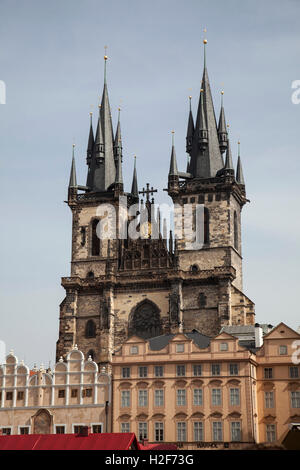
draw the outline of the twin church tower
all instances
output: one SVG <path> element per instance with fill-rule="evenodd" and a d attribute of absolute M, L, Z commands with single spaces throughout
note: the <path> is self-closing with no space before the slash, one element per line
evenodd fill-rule
<path fill-rule="evenodd" d="M 152 187 L 139 192 L 136 167 L 134 166 L 132 185 L 130 193 L 124 190 L 122 171 L 123 154 L 120 121 L 120 112 L 115 134 L 113 130 L 106 77 L 106 55 L 103 93 L 95 135 L 91 119 L 87 150 L 87 179 L 85 187 L 77 184 L 74 156 L 72 163 L 68 194 L 68 204 L 72 212 L 72 255 L 70 276 L 61 278 L 66 295 L 60 307 L 60 324 L 56 355 L 65 357 L 75 343 L 87 357 L 92 357 L 97 363 L 106 364 L 110 363 L 112 355 L 128 337 L 134 334 L 144 338 L 179 332 L 189 332 L 195 329 L 208 336 L 217 335 L 223 325 L 254 324 L 254 304 L 243 292 L 241 238 L 241 211 L 247 200 L 240 156 L 234 169 L 224 110 L 222 101 L 218 125 L 216 119 L 206 64 L 204 44 L 204 66 L 197 114 L 194 121 L 191 106 L 189 111 L 186 142 L 186 150 L 189 156 L 187 168 L 182 172 L 178 170 L 174 142 L 172 146 L 168 183 L 168 194 L 179 208 L 189 203 L 194 209 L 198 203 L 204 206 L 203 228 L 204 243 L 201 249 L 192 249 L 183 237 L 174 239 L 171 231 L 167 238 L 165 226 L 161 229 L 160 213 L 157 212 L 147 235 L 136 239 L 129 238 L 99 239 L 97 229 L 100 218 L 97 214 L 97 207 L 102 204 L 111 204 L 118 215 L 120 196 L 126 196 L 128 208 L 134 204 L 139 204 L 141 214 L 146 211 L 150 212 L 154 204 Z M 145 204 L 139 197 L 141 192 L 146 197 Z M 158 235 L 153 238 L 154 227 Z"/>

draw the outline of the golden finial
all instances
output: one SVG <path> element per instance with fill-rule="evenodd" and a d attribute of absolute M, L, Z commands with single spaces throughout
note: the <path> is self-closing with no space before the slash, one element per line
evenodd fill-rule
<path fill-rule="evenodd" d="M 200 90 L 200 92 L 201 94 L 204 90 L 202 87 Z"/>
<path fill-rule="evenodd" d="M 72 145 L 73 149 L 75 147 L 75 143 L 73 143 Z"/>
<path fill-rule="evenodd" d="M 204 45 L 205 44 L 207 44 L 207 40 L 205 37 L 203 40 Z M 207 31 L 205 27 L 203 31 L 204 31 L 205 34 Z"/>
<path fill-rule="evenodd" d="M 105 52 L 104 58 L 105 62 L 108 58 L 107 53 L 107 47 L 105 44 L 104 48 Z"/>
<path fill-rule="evenodd" d="M 224 95 L 224 91 L 222 89 L 221 94 Z"/>
<path fill-rule="evenodd" d="M 89 114 L 91 117 L 93 114 L 93 112 L 91 110 Z"/>

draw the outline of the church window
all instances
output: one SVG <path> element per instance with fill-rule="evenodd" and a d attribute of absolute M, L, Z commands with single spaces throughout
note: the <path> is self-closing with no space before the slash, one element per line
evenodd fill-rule
<path fill-rule="evenodd" d="M 238 225 L 237 214 L 235 210 L 234 213 L 234 247 L 237 251 L 238 249 Z"/>
<path fill-rule="evenodd" d="M 135 335 L 141 338 L 145 339 L 161 335 L 162 331 L 160 315 L 159 311 L 156 305 L 150 301 L 146 300 L 141 303 L 137 305 L 130 316 L 128 334 L 130 336 Z"/>
<path fill-rule="evenodd" d="M 208 208 L 205 207 L 204 210 L 204 244 L 209 243 L 209 212 Z"/>
<path fill-rule="evenodd" d="M 84 246 L 85 246 L 86 240 L 86 229 L 85 227 L 81 227 L 81 245 Z"/>
<path fill-rule="evenodd" d="M 87 324 L 86 325 L 86 329 L 85 334 L 86 338 L 92 338 L 96 336 L 96 326 L 93 320 L 88 320 Z"/>
<path fill-rule="evenodd" d="M 99 256 L 100 254 L 100 239 L 97 234 L 97 228 L 99 221 L 100 220 L 94 219 L 92 223 L 92 256 Z"/>

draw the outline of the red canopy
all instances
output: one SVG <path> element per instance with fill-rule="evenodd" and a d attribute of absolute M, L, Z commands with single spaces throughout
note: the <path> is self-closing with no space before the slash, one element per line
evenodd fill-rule
<path fill-rule="evenodd" d="M 77 434 L 37 434 L 0 436 L 0 450 L 131 450 L 129 449 L 138 450 L 138 444 L 134 433 L 98 433 L 85 436 Z"/>

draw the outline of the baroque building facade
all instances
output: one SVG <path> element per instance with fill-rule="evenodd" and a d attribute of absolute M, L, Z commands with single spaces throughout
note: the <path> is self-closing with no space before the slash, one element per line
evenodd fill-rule
<path fill-rule="evenodd" d="M 165 220 L 162 224 L 160 211 L 156 209 L 153 197 L 154 190 L 148 183 L 146 189 L 138 191 L 137 170 L 134 166 L 131 192 L 124 191 L 122 172 L 123 152 L 119 114 L 116 132 L 113 131 L 106 75 L 107 56 L 105 56 L 104 86 L 95 135 L 91 119 L 87 150 L 87 179 L 85 187 L 77 184 L 74 154 L 74 147 L 67 202 L 72 212 L 72 255 L 70 276 L 61 278 L 66 295 L 60 307 L 60 321 L 56 355 L 65 357 L 76 342 L 87 358 L 90 354 L 96 363 L 104 365 L 111 362 L 113 352 L 130 336 L 135 335 L 145 339 L 165 334 L 182 333 L 196 329 L 204 335 L 216 336 L 224 325 L 254 325 L 254 304 L 243 292 L 241 217 L 241 211 L 247 200 L 240 155 L 234 169 L 223 103 L 217 125 L 205 59 L 198 107 L 195 122 L 190 106 L 186 140 L 188 164 L 185 172 L 178 171 L 175 148 L 173 139 L 168 180 L 168 193 L 176 208 L 174 231 L 167 234 Z M 127 230 L 134 217 L 122 224 L 117 224 L 116 237 L 101 238 L 105 221 L 122 220 L 125 208 L 131 210 L 135 208 L 139 217 L 137 228 L 140 236 L 134 239 L 128 235 Z M 195 248 L 188 238 L 192 231 L 199 232 L 202 243 Z M 190 219 L 185 214 L 184 209 L 188 204 L 191 209 Z M 203 208 L 198 221 L 196 205 Z M 184 228 L 183 234 L 179 233 L 180 223 Z M 152 214 L 151 222 L 146 220 Z"/>

